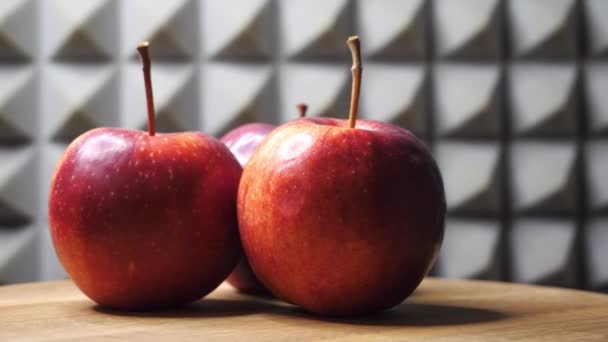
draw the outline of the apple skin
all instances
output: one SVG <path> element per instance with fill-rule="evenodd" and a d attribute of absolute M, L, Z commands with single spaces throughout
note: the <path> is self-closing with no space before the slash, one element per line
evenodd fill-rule
<path fill-rule="evenodd" d="M 242 166 L 244 167 L 255 150 L 263 140 L 276 126 L 262 123 L 249 123 L 234 129 L 225 134 L 220 140 L 228 147 Z M 249 294 L 257 295 L 270 296 L 269 292 L 257 279 L 245 257 L 243 257 L 229 276 L 227 282 L 241 292 Z"/>
<path fill-rule="evenodd" d="M 258 278 L 276 297 L 300 306 L 313 313 L 332 316 L 342 316 L 373 313 L 397 305 L 413 292 L 433 265 L 443 239 L 446 206 L 442 179 L 438 168 L 428 149 L 411 133 L 394 125 L 368 120 L 358 120 L 354 129 L 348 128 L 347 121 L 329 118 L 305 118 L 282 125 L 275 129 L 253 155 L 244 169 L 239 188 L 237 203 L 241 241 L 247 257 Z"/>
<path fill-rule="evenodd" d="M 235 158 L 221 142 L 202 133 L 190 132 L 150 136 L 146 132 L 109 128 L 98 128 L 83 134 L 71 143 L 60 161 L 52 179 L 49 200 L 50 233 L 58 256 L 65 269 L 79 288 L 94 301 L 103 306 L 122 310 L 146 310 L 180 305 L 199 299 L 217 287 L 232 270 L 241 256 L 236 213 L 236 194 L 242 169 Z"/>

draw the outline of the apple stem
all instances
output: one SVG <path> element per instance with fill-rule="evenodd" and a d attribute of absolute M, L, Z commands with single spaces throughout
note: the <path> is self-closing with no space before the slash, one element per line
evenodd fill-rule
<path fill-rule="evenodd" d="M 156 132 L 155 129 L 155 114 L 153 94 L 152 88 L 151 77 L 151 65 L 149 53 L 149 42 L 145 41 L 137 45 L 137 50 L 140 56 L 144 78 L 144 82 L 146 94 L 146 98 L 148 115 L 148 131 L 150 136 L 154 136 Z"/>
<path fill-rule="evenodd" d="M 299 117 L 302 118 L 306 116 L 306 114 L 308 106 L 305 104 L 298 104 L 296 107 L 299 113 Z"/>
<path fill-rule="evenodd" d="M 347 39 L 347 44 L 350 50 L 352 57 L 353 64 L 351 68 L 352 74 L 352 86 L 351 95 L 350 110 L 348 120 L 348 124 L 350 128 L 354 128 L 356 124 L 359 102 L 361 82 L 363 68 L 361 62 L 360 40 L 358 36 L 352 36 Z"/>

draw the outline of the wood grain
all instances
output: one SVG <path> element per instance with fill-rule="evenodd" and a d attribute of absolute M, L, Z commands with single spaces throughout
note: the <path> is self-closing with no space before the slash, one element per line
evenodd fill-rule
<path fill-rule="evenodd" d="M 123 313 L 100 308 L 90 301 L 69 281 L 15 285 L 0 287 L 0 341 L 26 340 L 41 341 L 66 340 L 152 340 L 209 341 L 246 340 L 251 341 L 284 340 L 304 341 L 409 340 L 486 341 L 490 340 L 581 341 L 608 341 L 608 296 L 581 291 L 524 285 L 477 281 L 450 280 L 427 278 L 416 293 L 395 309 L 372 316 L 353 319 L 326 319 L 308 314 L 295 307 L 270 299 L 261 299 L 239 294 L 227 285 L 223 285 L 203 300 L 178 310 L 141 313 Z"/>

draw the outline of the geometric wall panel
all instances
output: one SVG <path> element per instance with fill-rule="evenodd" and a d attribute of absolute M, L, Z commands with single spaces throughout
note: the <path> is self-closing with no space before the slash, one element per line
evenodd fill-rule
<path fill-rule="evenodd" d="M 608 183 L 607 179 L 608 175 L 608 140 L 602 141 L 594 141 L 590 142 L 585 146 L 586 154 L 586 172 L 588 199 L 590 210 L 594 213 L 604 213 L 608 214 Z"/>
<path fill-rule="evenodd" d="M 578 272 L 576 254 L 576 226 L 573 221 L 563 220 L 537 219 L 516 219 L 511 228 L 510 253 L 512 257 L 511 264 L 511 274 L 514 280 L 519 282 L 534 283 L 549 285 L 556 285 L 573 287 L 577 286 Z"/>
<path fill-rule="evenodd" d="M 351 83 L 351 78 L 348 65 L 330 65 L 326 64 L 314 65 L 295 63 L 290 63 L 283 68 L 281 75 L 281 108 L 279 122 L 284 122 L 294 119 L 294 107 L 299 103 L 306 103 L 308 107 L 307 116 L 331 116 L 346 119 L 348 115 Z"/>
<path fill-rule="evenodd" d="M 435 51 L 438 56 L 445 58 L 458 59 L 477 59 L 481 58 L 494 59 L 502 55 L 501 29 L 502 29 L 500 12 L 501 0 L 436 0 L 434 4 L 435 38 Z"/>
<path fill-rule="evenodd" d="M 7 63 L 21 63 L 31 61 L 35 54 L 37 41 L 35 35 L 36 27 L 35 4 L 35 0 L 4 0 L 0 2 L 0 62 Z"/>
<path fill-rule="evenodd" d="M 574 145 L 567 143 L 545 143 L 528 141 L 514 143 L 511 149 L 512 199 L 513 210 L 518 213 L 527 214 L 572 214 L 576 211 L 578 187 L 577 183 L 576 164 L 577 160 Z"/>
<path fill-rule="evenodd" d="M 499 68 L 495 65 L 450 64 L 439 64 L 435 69 L 434 82 L 436 97 L 436 122 L 438 135 L 448 137 L 498 137 L 501 124 L 501 74 Z"/>
<path fill-rule="evenodd" d="M 424 135 L 427 124 L 427 97 L 428 93 L 424 67 L 420 65 L 396 66 L 373 63 L 367 63 L 365 71 L 365 80 L 364 91 L 361 95 L 360 117 L 389 122 L 400 126 L 420 135 Z"/>
<path fill-rule="evenodd" d="M 206 83 L 203 85 L 204 93 L 202 97 L 202 110 L 204 114 L 203 128 L 205 132 L 219 136 L 236 126 L 249 122 L 257 121 L 268 122 L 272 121 L 275 110 L 273 105 L 274 83 L 274 78 L 271 67 L 264 65 L 252 65 L 221 63 L 213 63 L 204 70 Z M 294 113 L 295 103 L 290 112 Z M 291 120 L 296 117 L 292 114 Z"/>
<path fill-rule="evenodd" d="M 346 0 L 291 0 L 287 3 L 279 1 L 281 36 L 281 43 L 284 48 L 284 54 L 292 59 L 339 59 L 348 60 L 349 56 L 344 47 L 344 38 L 354 33 L 353 2 Z"/>
<path fill-rule="evenodd" d="M 234 58 L 267 59 L 272 58 L 273 50 L 275 29 L 273 23 L 272 1 L 266 0 L 228 0 L 224 1 L 206 0 L 203 3 L 203 10 L 204 40 L 208 57 L 230 59 Z M 235 15 L 235 8 L 239 8 L 238 15 Z"/>
<path fill-rule="evenodd" d="M 608 291 L 608 268 L 605 261 L 608 260 L 608 236 L 608 217 L 593 218 L 588 224 L 585 231 L 585 244 L 587 271 L 587 285 L 590 289 Z"/>
<path fill-rule="evenodd" d="M 503 253 L 501 249 L 501 229 L 497 221 L 487 221 L 455 219 L 447 219 L 446 230 L 438 264 L 439 276 L 451 278 L 501 279 L 502 275 L 501 266 L 502 262 L 501 257 Z"/>
<path fill-rule="evenodd" d="M 507 10 L 510 21 L 510 43 L 513 56 L 527 58 L 536 58 L 557 59 L 572 58 L 576 57 L 578 28 L 577 15 L 577 0 L 508 0 L 507 5 Z"/>
<path fill-rule="evenodd" d="M 45 35 L 46 53 L 56 60 L 67 61 L 85 60 L 90 61 L 108 61 L 113 57 L 118 47 L 117 26 L 117 17 L 118 11 L 117 0 L 95 0 L 91 1 L 69 0 L 59 0 L 50 2 L 45 2 L 43 12 L 46 17 Z"/>
<path fill-rule="evenodd" d="M 501 206 L 501 181 L 500 170 L 502 169 L 500 152 L 497 145 L 488 143 L 480 144 L 446 141 L 442 141 L 436 145 L 435 154 L 439 166 L 442 171 L 445 187 L 448 210 L 451 214 L 458 213 L 482 215 L 499 213 Z"/>
<path fill-rule="evenodd" d="M 421 0 L 377 0 L 373 1 L 359 0 L 357 6 L 358 31 L 361 38 L 365 43 L 362 47 L 364 55 L 375 60 L 401 60 L 420 59 L 426 57 L 426 49 L 427 35 L 426 28 L 428 24 L 427 15 L 428 2 Z"/>
<path fill-rule="evenodd" d="M 27 65 L 21 66 L 12 65 L 10 66 L 0 66 L 0 142 L 10 144 L 22 143 L 34 139 L 38 129 L 37 110 L 37 89 L 36 87 L 38 78 L 34 76 L 33 68 Z"/>
<path fill-rule="evenodd" d="M 310 116 L 328 115 L 347 119 L 351 92 L 351 57 L 345 44 L 347 36 L 360 34 L 364 68 L 359 117 L 390 122 L 414 132 L 430 146 L 442 171 L 448 207 L 447 231 L 436 270 L 440 275 L 551 283 L 557 285 L 585 285 L 608 293 L 603 228 L 608 212 L 608 169 L 608 41 L 607 0 L 150 0 L 1 0 L 0 5 L 0 283 L 66 277 L 55 254 L 48 231 L 47 202 L 51 174 L 70 140 L 88 130 L 102 125 L 147 130 L 147 112 L 142 71 L 136 47 L 141 40 L 150 40 L 157 131 L 198 130 L 217 136 L 241 124 L 254 121 L 278 124 L 298 118 L 297 103 L 307 103 Z"/>
<path fill-rule="evenodd" d="M 195 55 L 198 39 L 198 25 L 197 21 L 198 3 L 193 0 L 128 0 L 130 1 L 119 1 L 122 6 L 122 20 L 124 27 L 121 44 L 123 56 L 138 60 L 138 56 L 135 48 L 140 41 L 146 40 L 150 42 L 150 55 L 153 60 L 185 60 L 192 59 Z"/>
<path fill-rule="evenodd" d="M 509 82 L 511 117 L 513 131 L 517 136 L 534 137 L 573 137 L 577 129 L 578 110 L 577 105 L 578 101 L 576 87 L 577 81 L 576 66 L 572 64 L 543 65 L 538 63 L 522 63 L 513 65 L 510 69 Z"/>
<path fill-rule="evenodd" d="M 584 13 L 586 17 L 588 37 L 588 45 L 589 55 L 600 57 L 608 57 L 608 21 L 606 21 L 606 13 L 608 13 L 608 2 L 604 0 L 583 0 L 584 9 Z"/>
<path fill-rule="evenodd" d="M 589 63 L 585 65 L 585 83 L 586 103 L 588 122 L 588 128 L 591 133 L 595 135 L 599 135 L 608 136 L 608 96 L 606 96 L 606 89 L 608 89 L 608 62 Z"/>

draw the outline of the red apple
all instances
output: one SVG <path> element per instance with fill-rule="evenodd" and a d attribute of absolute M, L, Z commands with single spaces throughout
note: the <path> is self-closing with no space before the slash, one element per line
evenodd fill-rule
<path fill-rule="evenodd" d="M 324 315 L 345 315 L 364 314 L 393 307 L 401 302 L 417 287 L 436 259 L 443 237 L 446 206 L 442 179 L 438 168 L 426 146 L 408 131 L 390 124 L 368 120 L 356 120 L 361 74 L 359 43 L 357 36 L 347 40 L 353 56 L 353 89 L 349 119 L 317 118 L 299 119 L 276 128 L 257 149 L 244 169 L 239 188 L 237 203 L 241 241 L 247 257 L 259 280 L 277 297 L 300 306 L 311 312 Z"/>
<path fill-rule="evenodd" d="M 148 104 L 149 132 L 112 128 L 98 128 L 85 133 L 70 144 L 57 167 L 51 183 L 49 202 L 50 233 L 59 259 L 77 286 L 90 298 L 103 306 L 120 309 L 137 310 L 173 306 L 196 300 L 210 292 L 220 284 L 234 267 L 241 255 L 236 214 L 236 196 L 241 169 L 236 159 L 220 141 L 201 133 L 189 132 L 170 134 L 156 134 L 155 129 L 147 43 L 142 43 L 138 48 L 143 60 Z"/>
<path fill-rule="evenodd" d="M 259 123 L 250 123 L 234 129 L 225 134 L 220 140 L 228 147 L 238 160 L 242 167 L 245 165 L 255 150 L 262 141 L 275 127 L 274 125 Z M 268 291 L 256 278 L 246 258 L 242 258 L 226 281 L 238 290 L 245 293 L 259 295 L 271 295 Z M 298 104 L 297 107 L 300 117 L 304 117 L 308 107 L 304 104 Z"/>

